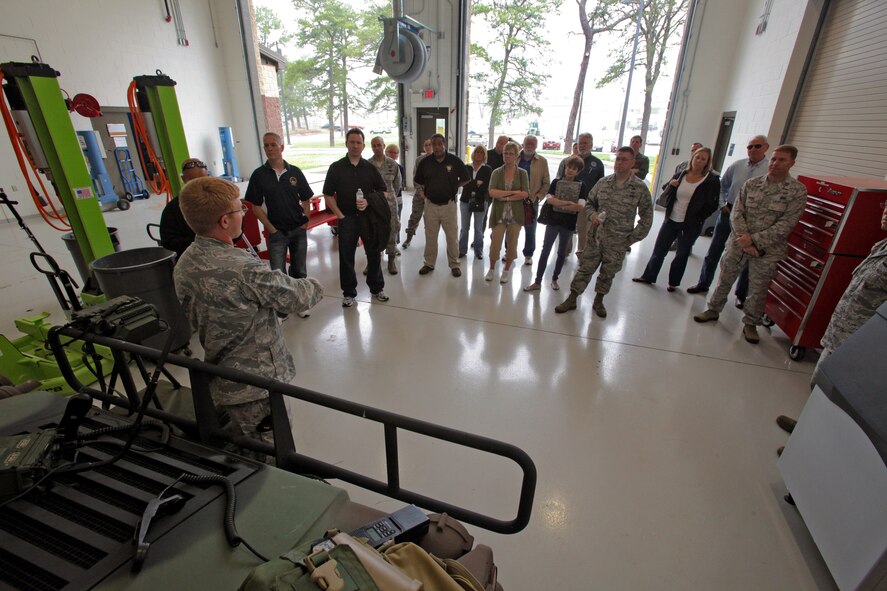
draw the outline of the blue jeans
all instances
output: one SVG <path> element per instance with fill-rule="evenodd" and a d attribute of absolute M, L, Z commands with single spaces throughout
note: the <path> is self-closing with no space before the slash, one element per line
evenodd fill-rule
<path fill-rule="evenodd" d="M 471 247 L 478 258 L 481 258 L 483 253 L 483 220 L 485 215 L 485 211 L 481 211 L 473 212 L 469 210 L 470 203 L 461 201 L 459 203 L 460 210 L 461 224 L 459 240 L 459 255 L 462 256 L 466 255 L 468 251 L 468 241 L 470 226 L 473 220 L 474 229 Z"/>
<path fill-rule="evenodd" d="M 307 230 L 300 227 L 289 231 L 279 230 L 267 237 L 270 268 L 287 272 L 286 265 L 287 250 L 290 255 L 290 263 L 288 274 L 295 278 L 303 278 L 307 277 L 306 259 L 307 255 Z"/>
<path fill-rule="evenodd" d="M 534 254 L 536 246 L 536 231 L 537 223 L 535 219 L 538 215 L 539 208 L 540 206 L 538 201 L 533 202 L 534 216 L 534 222 L 524 225 L 525 235 L 525 244 L 522 253 L 525 257 L 530 257 Z"/>
<path fill-rule="evenodd" d="M 558 239 L 558 248 L 556 261 L 552 279 L 557 280 L 563 267 L 565 261 L 569 253 L 569 248 L 572 238 L 574 230 L 552 224 L 546 226 L 542 249 L 538 262 L 535 283 L 541 283 L 543 277 L 546 269 L 549 256 L 555 240 Z"/>
<path fill-rule="evenodd" d="M 730 219 L 730 214 L 721 211 L 718 216 L 710 246 L 704 260 L 698 283 L 702 287 L 709 288 L 712 282 L 720 260 L 731 232 Z M 736 296 L 745 299 L 748 292 L 748 269 L 746 265 L 739 277 L 735 292 Z"/>
<path fill-rule="evenodd" d="M 359 228 L 357 215 L 350 215 L 338 220 L 339 262 L 339 272 L 341 289 L 345 297 L 357 297 L 357 280 L 355 272 L 355 254 L 359 240 Z M 373 295 L 384 289 L 384 279 L 381 268 L 381 252 L 366 252 L 368 261 L 367 276 L 367 283 Z"/>
<path fill-rule="evenodd" d="M 653 253 L 642 275 L 643 280 L 655 283 L 666 256 L 673 241 L 677 238 L 677 249 L 669 271 L 668 285 L 676 287 L 680 285 L 692 247 L 700 233 L 702 223 L 676 222 L 667 218 L 661 227 L 655 243 Z"/>

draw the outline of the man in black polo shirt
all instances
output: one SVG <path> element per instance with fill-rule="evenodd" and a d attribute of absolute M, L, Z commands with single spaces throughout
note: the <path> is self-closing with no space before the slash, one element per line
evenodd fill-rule
<path fill-rule="evenodd" d="M 585 165 L 582 171 L 577 175 L 576 180 L 582 182 L 587 188 L 590 191 L 598 181 L 604 177 L 605 171 L 602 161 L 593 155 L 592 151 L 593 143 L 593 137 L 591 133 L 585 132 L 579 134 L 578 139 L 578 154 L 583 160 Z M 577 255 L 584 251 L 587 242 L 588 234 L 588 217 L 580 213 L 577 222 L 577 228 L 578 242 Z"/>
<path fill-rule="evenodd" d="M 307 278 L 306 258 L 307 254 L 307 217 L 300 202 L 310 200 L 315 195 L 301 170 L 283 159 L 284 146 L 280 136 L 269 131 L 263 137 L 263 147 L 268 160 L 251 174 L 244 199 L 257 206 L 251 209 L 268 232 L 268 252 L 271 269 L 286 271 L 286 256 L 289 249 L 290 257 L 289 276 L 296 278 Z"/>
<path fill-rule="evenodd" d="M 414 178 L 414 182 L 423 186 L 426 200 L 424 214 L 426 241 L 424 256 L 424 264 L 418 273 L 425 275 L 433 271 L 437 257 L 439 229 L 443 227 L 446 239 L 448 264 L 454 277 L 461 277 L 460 262 L 458 256 L 458 230 L 456 197 L 459 187 L 471 180 L 464 163 L 456 156 L 446 151 L 445 138 L 440 134 L 435 134 L 431 137 L 432 145 L 432 154 L 419 162 Z"/>
<path fill-rule="evenodd" d="M 357 280 L 355 272 L 355 253 L 360 236 L 358 213 L 367 211 L 367 198 L 370 193 L 378 191 L 385 193 L 386 185 L 378 169 L 361 156 L 365 146 L 363 133 L 359 128 L 349 129 L 346 136 L 347 155 L 330 165 L 324 182 L 323 191 L 327 206 L 335 213 L 338 219 L 339 263 L 340 286 L 343 292 L 342 307 L 352 307 L 357 293 Z M 381 250 L 369 253 L 366 240 L 364 243 L 367 256 L 367 284 L 370 289 L 373 299 L 383 302 L 390 298 L 384 293 L 384 279 L 381 268 Z M 364 198 L 360 203 L 356 198 L 358 189 L 362 190 Z"/>

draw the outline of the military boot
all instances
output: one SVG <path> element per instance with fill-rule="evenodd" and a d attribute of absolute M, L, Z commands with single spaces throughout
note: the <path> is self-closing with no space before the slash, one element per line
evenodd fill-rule
<path fill-rule="evenodd" d="M 406 238 L 402 244 L 403 245 L 401 245 L 403 249 L 408 249 L 411 243 L 412 237 L 413 239 L 413 234 L 408 232 L 406 234 Z"/>
<path fill-rule="evenodd" d="M 395 256 L 390 256 L 389 254 L 388 261 L 388 272 L 392 275 L 398 274 L 398 271 L 396 263 Z"/>
<path fill-rule="evenodd" d="M 571 290 L 570 294 L 564 302 L 555 307 L 555 312 L 560 314 L 572 310 L 576 309 L 577 305 L 578 292 Z"/>
<path fill-rule="evenodd" d="M 607 311 L 603 303 L 604 294 L 597 293 L 595 297 L 592 307 L 593 311 L 601 318 L 607 318 Z"/>

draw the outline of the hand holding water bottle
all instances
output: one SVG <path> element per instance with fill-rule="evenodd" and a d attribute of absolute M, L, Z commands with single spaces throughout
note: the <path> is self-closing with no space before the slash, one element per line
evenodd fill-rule
<path fill-rule="evenodd" d="M 356 208 L 360 211 L 364 211 L 367 207 L 367 202 L 364 196 L 362 189 L 358 188 L 356 195 Z"/>

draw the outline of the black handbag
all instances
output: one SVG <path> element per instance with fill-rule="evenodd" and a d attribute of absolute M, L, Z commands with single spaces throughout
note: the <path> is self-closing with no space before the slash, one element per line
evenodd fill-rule
<path fill-rule="evenodd" d="M 538 215 L 537 222 L 541 224 L 547 225 L 550 221 L 551 217 L 553 213 L 553 207 L 547 200 L 541 207 Z"/>

